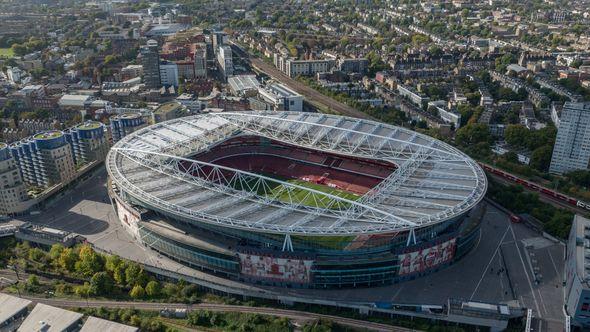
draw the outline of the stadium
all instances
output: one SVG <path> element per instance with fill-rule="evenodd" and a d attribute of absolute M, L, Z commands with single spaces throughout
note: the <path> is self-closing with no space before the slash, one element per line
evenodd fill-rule
<path fill-rule="evenodd" d="M 175 119 L 140 129 L 128 135 L 114 145 L 108 155 L 106 165 L 109 175 L 109 195 L 122 225 L 142 244 L 185 265 L 234 280 L 258 284 L 291 287 L 318 288 L 375 286 L 403 281 L 436 271 L 460 259 L 477 243 L 480 234 L 481 202 L 487 187 L 486 177 L 476 162 L 448 144 L 410 130 L 376 122 L 326 114 L 290 112 L 220 112 Z"/>

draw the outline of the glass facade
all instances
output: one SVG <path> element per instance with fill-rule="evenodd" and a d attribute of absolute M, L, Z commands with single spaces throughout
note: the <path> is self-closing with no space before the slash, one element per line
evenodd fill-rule
<path fill-rule="evenodd" d="M 192 267 L 209 270 L 213 272 L 229 276 L 237 277 L 239 270 L 239 264 L 236 258 L 231 256 L 225 256 L 205 250 L 201 248 L 182 243 L 163 236 L 145 228 L 140 228 L 139 232 L 143 243 L 148 244 L 153 249 L 173 259 L 184 263 Z"/>
<path fill-rule="evenodd" d="M 471 213 L 436 225 L 416 230 L 416 243 L 407 247 L 407 233 L 382 235 L 362 237 L 370 245 L 360 245 L 354 236 L 346 237 L 324 237 L 293 236 L 294 252 L 283 252 L 281 248 L 284 237 L 280 235 L 258 233 L 218 227 L 192 221 L 165 221 L 173 226 L 182 227 L 188 236 L 197 236 L 200 241 L 213 241 L 226 244 L 233 254 L 222 254 L 213 250 L 173 239 L 146 227 L 140 227 L 139 232 L 143 243 L 155 250 L 186 265 L 236 280 L 281 286 L 319 288 L 328 288 L 372 286 L 401 282 L 434 272 L 462 257 L 470 251 L 477 241 L 479 234 L 481 213 Z M 452 252 L 450 258 L 431 265 L 425 265 L 408 273 L 400 273 L 400 257 L 408 256 L 425 260 L 434 252 L 441 255 L 440 247 L 452 242 Z M 293 279 L 268 278 L 268 275 L 279 275 L 289 269 L 294 269 L 299 259 L 308 259 L 314 262 L 309 270 L 304 272 L 310 276 L 302 282 L 294 282 Z M 249 266 L 249 275 L 245 274 L 240 262 L 240 256 L 252 256 L 258 265 Z M 257 274 L 250 271 L 258 269 L 265 270 Z M 306 258 L 297 258 L 302 254 Z M 339 240 L 345 244 L 338 244 Z"/>

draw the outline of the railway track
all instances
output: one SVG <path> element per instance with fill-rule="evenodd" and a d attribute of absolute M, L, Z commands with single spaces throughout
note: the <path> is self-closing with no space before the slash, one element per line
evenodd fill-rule
<path fill-rule="evenodd" d="M 415 330 L 379 323 L 372 322 L 343 317 L 291 310 L 275 308 L 259 307 L 205 303 L 194 304 L 168 303 L 136 302 L 101 300 L 82 300 L 64 299 L 24 296 L 22 297 L 35 302 L 65 308 L 87 307 L 98 308 L 102 307 L 111 308 L 133 308 L 142 310 L 157 311 L 165 308 L 172 309 L 203 310 L 219 312 L 236 312 L 240 313 L 268 315 L 287 318 L 300 321 L 306 321 L 320 319 L 328 319 L 343 325 L 361 329 L 367 329 L 373 331 L 384 331 L 407 332 Z"/>
<path fill-rule="evenodd" d="M 265 73 L 281 83 L 286 85 L 298 93 L 302 95 L 312 103 L 318 104 L 331 111 L 347 116 L 365 119 L 372 119 L 372 117 L 349 106 L 333 99 L 300 82 L 289 77 L 271 65 L 259 59 L 250 57 L 250 61 L 253 67 Z"/>
<path fill-rule="evenodd" d="M 306 98 L 310 102 L 315 105 L 326 109 L 330 112 L 334 112 L 343 115 L 358 118 L 374 120 L 372 117 L 350 106 L 335 100 L 300 82 L 291 78 L 273 66 L 254 56 L 245 51 L 238 44 L 234 43 L 232 44 L 237 47 L 233 48 L 243 57 L 249 59 L 251 66 L 292 89 Z"/>

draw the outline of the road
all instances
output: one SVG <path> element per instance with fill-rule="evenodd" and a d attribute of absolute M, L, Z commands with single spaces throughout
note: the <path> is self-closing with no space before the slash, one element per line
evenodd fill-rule
<path fill-rule="evenodd" d="M 361 329 L 367 329 L 373 331 L 396 331 L 403 332 L 416 330 L 409 329 L 378 323 L 336 316 L 291 310 L 262 307 L 255 307 L 232 305 L 205 303 L 200 303 L 191 305 L 179 303 L 128 302 L 122 301 L 94 300 L 80 300 L 34 297 L 24 296 L 22 297 L 35 302 L 64 308 L 87 307 L 100 308 L 98 307 L 117 308 L 133 308 L 143 310 L 159 311 L 164 308 L 174 309 L 203 310 L 222 312 L 232 312 L 256 314 L 268 315 L 287 318 L 302 322 L 319 319 L 328 319 L 343 325 Z"/>

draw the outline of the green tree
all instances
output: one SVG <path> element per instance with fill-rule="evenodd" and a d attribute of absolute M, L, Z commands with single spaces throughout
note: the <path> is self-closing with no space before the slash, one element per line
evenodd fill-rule
<path fill-rule="evenodd" d="M 98 272 L 93 275 L 90 281 L 90 286 L 89 290 L 90 294 L 95 295 L 100 295 L 107 294 L 112 291 L 113 285 L 113 281 L 110 275 L 106 272 L 102 271 L 103 272 Z"/>
<path fill-rule="evenodd" d="M 125 273 L 127 266 L 123 262 L 123 264 L 116 266 L 112 272 L 113 278 L 115 282 L 119 285 L 126 285 L 126 277 Z"/>
<path fill-rule="evenodd" d="M 13 44 L 11 48 L 12 48 L 13 53 L 18 56 L 22 56 L 26 54 L 27 54 L 27 47 L 21 44 L 15 44 L 17 43 Z"/>
<path fill-rule="evenodd" d="M 71 248 L 65 248 L 61 253 L 58 260 L 58 265 L 64 269 L 70 272 L 74 271 L 76 262 L 77 262 L 79 258 L 77 253 Z"/>
<path fill-rule="evenodd" d="M 491 140 L 491 136 L 487 125 L 475 123 L 471 123 L 461 128 L 457 131 L 456 140 L 457 144 L 464 146 L 468 146 L 473 145 L 480 143 L 487 143 L 489 144 Z"/>
<path fill-rule="evenodd" d="M 181 289 L 181 295 L 186 299 L 196 297 L 198 290 L 198 286 L 194 284 L 188 284 Z"/>
<path fill-rule="evenodd" d="M 135 285 L 131 290 L 129 293 L 130 296 L 135 299 L 140 299 L 144 297 L 145 295 L 145 291 L 143 287 L 139 285 Z"/>
<path fill-rule="evenodd" d="M 103 270 L 103 265 L 101 257 L 94 251 L 90 245 L 84 245 L 80 248 L 79 255 L 79 259 L 75 265 L 76 272 L 77 272 L 86 277 L 90 277 L 99 271 Z"/>
<path fill-rule="evenodd" d="M 115 270 L 123 264 L 124 264 L 124 261 L 119 257 L 115 255 L 110 255 L 106 257 L 105 262 L 105 270 L 109 272 L 114 273 Z"/>
<path fill-rule="evenodd" d="M 148 282 L 145 288 L 145 290 L 146 294 L 150 297 L 155 297 L 159 296 L 161 291 L 161 287 L 160 283 L 154 280 L 153 280 L 149 282 Z"/>
<path fill-rule="evenodd" d="M 507 52 L 509 53 L 505 53 L 501 58 L 496 58 L 495 62 L 496 70 L 501 72 L 505 71 L 508 65 L 516 62 L 516 57 L 514 54 Z"/>
<path fill-rule="evenodd" d="M 27 282 L 26 284 L 28 289 L 32 290 L 37 288 L 40 284 L 37 276 L 33 274 L 32 274 L 27 278 Z"/>
<path fill-rule="evenodd" d="M 210 326 L 210 312 L 202 310 L 197 310 L 199 311 L 194 311 L 190 312 L 187 316 L 187 320 L 190 325 L 195 326 Z"/>
<path fill-rule="evenodd" d="M 176 284 L 170 283 L 166 283 L 163 288 L 163 292 L 168 298 L 177 297 L 179 292 L 178 287 Z"/>
<path fill-rule="evenodd" d="M 586 170 L 577 170 L 566 174 L 565 175 L 569 180 L 571 182 L 578 185 L 585 187 L 590 187 L 590 171 Z"/>
<path fill-rule="evenodd" d="M 528 140 L 529 130 L 525 127 L 519 124 L 513 124 L 507 126 L 504 133 L 504 136 L 507 143 L 513 146 L 520 147 L 525 147 Z"/>
<path fill-rule="evenodd" d="M 411 39 L 413 44 L 416 46 L 418 46 L 429 42 L 430 40 L 428 36 L 420 34 L 414 34 Z"/>
<path fill-rule="evenodd" d="M 90 295 L 90 284 L 87 282 L 83 283 L 85 284 L 76 287 L 74 291 L 76 295 L 80 296 L 81 297 L 88 298 Z"/>
<path fill-rule="evenodd" d="M 534 150 L 531 155 L 530 166 L 542 172 L 548 172 L 551 161 L 553 147 L 549 145 L 544 145 Z"/>
<path fill-rule="evenodd" d="M 52 246 L 49 252 L 49 256 L 52 261 L 57 261 L 61 255 L 64 249 L 64 246 L 58 243 L 53 245 Z"/>
<path fill-rule="evenodd" d="M 126 282 L 129 287 L 137 285 L 144 286 L 147 282 L 147 276 L 142 268 L 139 264 L 135 263 L 129 263 L 125 271 L 125 278 Z"/>
<path fill-rule="evenodd" d="M 36 262 L 40 262 L 40 263 L 45 261 L 46 255 L 44 251 L 38 248 L 32 248 L 31 250 L 30 248 L 28 255 L 28 259 Z"/>

